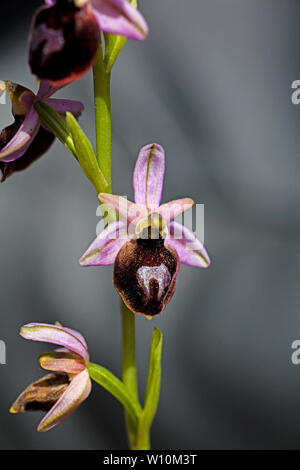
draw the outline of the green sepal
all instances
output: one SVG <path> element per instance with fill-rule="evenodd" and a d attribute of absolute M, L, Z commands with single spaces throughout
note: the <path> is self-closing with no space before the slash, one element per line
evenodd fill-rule
<path fill-rule="evenodd" d="M 77 159 L 77 156 L 72 136 L 70 132 L 67 127 L 66 123 L 63 117 L 55 110 L 52 107 L 41 101 L 34 102 L 34 107 L 38 114 L 41 120 L 45 127 L 55 135 Z"/>
<path fill-rule="evenodd" d="M 104 176 L 99 167 L 94 151 L 93 147 L 90 141 L 82 129 L 74 116 L 70 112 L 66 112 L 66 123 L 68 131 L 70 132 L 73 140 L 77 155 L 77 157 L 82 169 L 92 183 L 98 193 L 107 191 L 108 184 Z"/>
<path fill-rule="evenodd" d="M 90 376 L 93 380 L 104 388 L 112 394 L 124 407 L 134 423 L 137 426 L 139 420 L 142 412 L 140 404 L 137 401 L 129 392 L 126 386 L 112 373 L 107 369 L 97 364 L 93 363 L 89 363 L 87 367 Z"/>

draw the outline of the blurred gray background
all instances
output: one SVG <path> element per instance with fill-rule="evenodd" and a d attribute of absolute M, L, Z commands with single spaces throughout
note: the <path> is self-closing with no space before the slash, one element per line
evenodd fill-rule
<path fill-rule="evenodd" d="M 138 148 L 155 140 L 165 147 L 167 159 L 164 200 L 187 196 L 205 205 L 205 242 L 212 259 L 212 267 L 205 271 L 182 266 L 179 274 L 177 292 L 163 315 L 151 322 L 139 317 L 137 321 L 139 365 L 141 392 L 144 386 L 148 352 L 153 326 L 158 325 L 164 332 L 163 377 L 160 406 L 153 426 L 152 443 L 154 449 L 283 449 L 300 447 L 300 368 L 291 363 L 291 342 L 300 338 L 299 280 L 300 270 L 300 206 L 300 108 L 291 104 L 291 81 L 300 79 L 299 30 L 299 0 L 140 0 L 140 7 L 150 25 L 150 35 L 143 44 L 129 40 L 114 70 L 112 88 L 113 134 L 113 182 L 115 192 L 132 196 L 131 179 Z M 112 268 L 79 268 L 78 259 L 95 236 L 97 200 L 94 191 L 73 158 L 59 142 L 47 154 L 24 173 L 14 175 L 0 187 L 0 247 L 1 311 L 0 338 L 7 343 L 7 365 L 0 365 L 0 448 L 5 449 L 121 449 L 127 446 L 121 406 L 105 391 L 95 385 L 90 397 L 73 416 L 48 433 L 39 434 L 34 430 L 42 416 L 38 414 L 13 416 L 8 413 L 9 406 L 23 388 L 41 375 L 36 356 L 48 346 L 23 341 L 18 335 L 19 326 L 30 321 L 53 322 L 57 320 L 82 332 L 87 338 L 93 360 L 120 374 L 120 325 L 118 297 L 111 284 Z M 36 84 L 27 67 L 27 39 L 31 16 L 40 1 L 12 1 L 1 4 L 0 78 L 10 79 L 36 89 Z M 87 108 L 80 123 L 94 140 L 92 79 L 91 74 L 61 91 L 60 96 L 82 100 Z M 0 105 L 0 129 L 11 122 L 10 105 Z"/>

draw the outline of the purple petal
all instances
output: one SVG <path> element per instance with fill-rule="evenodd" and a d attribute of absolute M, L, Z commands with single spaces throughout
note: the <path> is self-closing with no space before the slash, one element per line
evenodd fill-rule
<path fill-rule="evenodd" d="M 151 210 L 153 210 L 159 206 L 161 199 L 165 166 L 165 157 L 164 150 L 159 144 L 150 144 L 141 149 L 135 166 L 133 178 L 134 198 L 136 204 L 144 205 Z"/>
<path fill-rule="evenodd" d="M 14 136 L 8 143 L 0 152 L 0 161 L 5 162 L 10 162 L 15 160 L 21 157 L 27 150 L 30 144 L 31 144 L 39 129 L 40 125 L 39 117 L 33 107 L 32 107 L 23 122 Z"/>
<path fill-rule="evenodd" d="M 123 217 L 129 222 L 133 222 L 142 217 L 147 217 L 148 213 L 147 209 L 143 206 L 135 204 L 123 197 L 118 195 L 114 195 L 106 193 L 101 193 L 97 196 L 101 202 L 114 210 Z"/>
<path fill-rule="evenodd" d="M 148 33 L 148 27 L 144 18 L 140 12 L 130 4 L 128 0 L 91 0 L 93 11 L 98 22 L 100 29 L 105 32 L 125 36 L 133 39 L 144 40 Z"/>
<path fill-rule="evenodd" d="M 169 226 L 170 233 L 168 238 L 166 239 L 165 244 L 169 246 L 175 250 L 180 258 L 180 262 L 191 266 L 203 268 L 207 268 L 210 264 L 210 260 L 208 255 L 203 245 L 194 235 L 191 231 L 182 225 L 174 221 L 172 221 Z"/>
<path fill-rule="evenodd" d="M 56 322 L 55 326 L 61 326 L 64 330 L 68 332 L 72 335 L 76 337 L 85 347 L 87 349 L 88 349 L 87 344 L 85 339 L 81 333 L 75 330 L 61 325 Z"/>
<path fill-rule="evenodd" d="M 84 106 L 81 102 L 72 100 L 65 99 L 61 99 L 47 98 L 48 99 L 43 99 L 43 103 L 44 102 L 53 108 L 58 112 L 64 114 L 68 112 L 72 113 L 75 117 L 79 117 L 81 114 L 84 108 Z"/>
<path fill-rule="evenodd" d="M 3 174 L 2 177 L 1 182 L 5 181 L 9 177 L 16 172 L 22 171 L 26 169 L 31 165 L 45 153 L 46 153 L 51 146 L 55 139 L 55 135 L 43 128 L 41 125 L 35 137 L 25 153 L 19 158 L 11 162 L 4 163 L 0 161 L 0 168 Z M 0 134 L 0 148 L 2 143 L 4 143 L 3 147 L 9 142 L 19 127 L 16 121 L 14 124 L 3 130 Z M 12 135 L 9 136 L 11 130 Z"/>
<path fill-rule="evenodd" d="M 51 6 L 55 4 L 56 2 L 56 0 L 45 0 L 45 4 Z"/>
<path fill-rule="evenodd" d="M 193 206 L 194 202 L 192 199 L 188 198 L 181 198 L 183 199 L 174 200 L 164 204 L 159 207 L 155 212 L 159 213 L 166 221 L 169 221 L 173 219 L 185 211 L 189 209 Z"/>
<path fill-rule="evenodd" d="M 89 354 L 87 350 L 85 342 L 83 343 L 78 336 L 77 332 L 73 330 L 57 325 L 46 324 L 40 323 L 31 323 L 24 326 L 20 329 L 20 335 L 24 338 L 30 340 L 49 343 L 55 344 L 64 347 L 69 350 L 74 352 L 80 356 L 88 363 L 89 359 Z"/>
<path fill-rule="evenodd" d="M 89 395 L 91 390 L 91 381 L 87 370 L 86 369 L 75 376 L 66 390 L 60 398 L 43 419 L 38 426 L 38 431 L 48 431 L 75 411 L 79 406 Z"/>
<path fill-rule="evenodd" d="M 70 374 L 76 374 L 84 370 L 86 366 L 84 360 L 78 355 L 67 350 L 61 349 L 63 350 L 57 350 L 46 353 L 41 354 L 39 358 L 39 364 L 43 369 L 58 372 L 62 372 Z"/>
<path fill-rule="evenodd" d="M 50 97 L 51 96 L 63 86 L 56 86 L 52 85 L 49 81 L 45 80 L 42 80 L 40 83 L 39 89 L 37 95 L 37 99 L 45 99 Z"/>
<path fill-rule="evenodd" d="M 118 253 L 123 244 L 128 240 L 127 225 L 124 221 L 117 221 L 110 224 L 106 229 L 101 232 L 81 258 L 80 263 L 81 266 L 91 266 L 108 265 L 113 264 Z"/>

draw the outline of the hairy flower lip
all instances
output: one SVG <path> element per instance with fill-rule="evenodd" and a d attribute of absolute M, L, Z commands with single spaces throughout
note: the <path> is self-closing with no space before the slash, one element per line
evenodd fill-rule
<path fill-rule="evenodd" d="M 74 2 L 61 1 L 56 4 L 43 6 L 37 10 L 32 22 L 30 36 L 29 59 L 29 63 L 32 73 L 41 79 L 45 79 L 58 86 L 63 86 L 83 76 L 92 66 L 96 56 L 99 40 L 99 28 L 89 2 L 87 2 L 80 7 L 76 7 Z"/>
<path fill-rule="evenodd" d="M 144 40 L 148 33 L 148 26 L 143 16 L 128 0 L 62 0 L 58 1 L 46 0 L 44 5 L 37 10 L 32 22 L 30 37 L 29 63 L 32 71 L 37 77 L 48 80 L 53 84 L 64 86 L 82 77 L 90 70 L 95 60 L 101 31 L 112 34 L 119 35 L 138 40 Z"/>
<path fill-rule="evenodd" d="M 132 240 L 123 245 L 116 258 L 114 265 L 114 269 L 113 284 L 127 307 L 134 313 L 144 315 L 149 319 L 162 313 L 174 294 L 176 285 L 176 280 L 180 264 L 177 253 L 171 248 L 166 247 L 163 240 L 139 240 Z"/>
<path fill-rule="evenodd" d="M 20 330 L 20 334 L 23 338 L 38 341 L 56 344 L 59 348 L 48 353 L 44 353 L 40 355 L 39 360 L 41 367 L 52 372 L 45 377 L 40 379 L 27 387 L 19 396 L 10 409 L 10 412 L 15 414 L 21 412 L 33 410 L 43 410 L 48 412 L 38 426 L 38 431 L 48 431 L 76 410 L 81 403 L 87 398 L 91 390 L 91 382 L 87 368 L 89 361 L 89 355 L 84 337 L 80 333 L 76 331 L 58 324 L 53 325 L 40 323 L 31 323 L 23 326 Z"/>

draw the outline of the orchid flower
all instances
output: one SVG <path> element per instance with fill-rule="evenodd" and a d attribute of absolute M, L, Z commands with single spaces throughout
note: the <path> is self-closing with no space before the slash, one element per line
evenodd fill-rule
<path fill-rule="evenodd" d="M 97 266 L 114 264 L 114 285 L 127 306 L 135 313 L 141 313 L 149 317 L 161 313 L 171 298 L 175 290 L 176 278 L 180 263 L 201 268 L 207 268 L 211 262 L 203 245 L 188 228 L 173 220 L 178 215 L 190 208 L 195 203 L 189 198 L 179 199 L 160 205 L 163 186 L 165 163 L 164 149 L 159 144 L 151 144 L 141 148 L 135 167 L 133 176 L 134 204 L 121 196 L 103 193 L 99 194 L 100 201 L 118 213 L 121 219 L 111 223 L 99 235 L 80 259 L 81 266 Z"/>
<path fill-rule="evenodd" d="M 0 168 L 3 174 L 2 181 L 3 181 L 14 172 L 23 170 L 48 150 L 54 140 L 54 135 L 42 125 L 39 116 L 34 107 L 35 101 L 42 101 L 50 106 L 63 115 L 68 111 L 72 112 L 77 118 L 84 108 L 81 102 L 71 100 L 50 98 L 58 88 L 52 86 L 46 81 L 41 82 L 37 95 L 28 89 L 10 81 L 0 81 L 0 92 L 7 91 L 9 95 L 12 105 L 12 113 L 15 119 L 14 123 L 0 131 Z"/>
<path fill-rule="evenodd" d="M 19 396 L 10 409 L 10 413 L 22 413 L 28 411 L 46 411 L 48 412 L 38 426 L 38 431 L 48 431 L 76 410 L 79 406 L 88 396 L 91 390 L 91 382 L 87 368 L 89 361 L 89 355 L 85 340 L 81 334 L 74 330 L 64 327 L 59 324 L 30 323 L 22 327 L 19 334 L 26 339 L 54 344 L 59 346 L 59 348 L 47 353 L 42 354 L 39 358 L 40 366 L 44 369 L 52 372 L 27 387 Z"/>
<path fill-rule="evenodd" d="M 144 40 L 148 32 L 148 27 L 141 13 L 127 0 L 46 0 L 46 5 L 38 9 L 33 20 L 30 37 L 30 43 L 29 62 L 33 73 L 42 79 L 46 79 L 56 84 L 64 85 L 79 78 L 89 71 L 95 60 L 100 38 L 100 31 L 139 40 Z"/>

